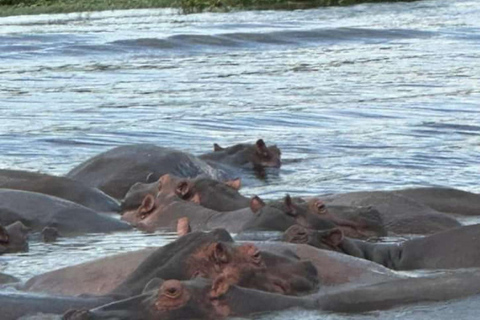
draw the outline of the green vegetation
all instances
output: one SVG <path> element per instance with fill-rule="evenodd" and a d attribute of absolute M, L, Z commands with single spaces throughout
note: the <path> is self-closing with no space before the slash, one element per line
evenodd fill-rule
<path fill-rule="evenodd" d="M 143 8 L 161 8 L 170 7 L 179 8 L 185 13 L 191 13 L 205 11 L 229 11 L 235 9 L 292 9 L 309 8 L 325 6 L 337 6 L 350 5 L 368 2 L 409 2 L 415 0 L 0 0 L 0 16 L 51 13 L 60 13 L 77 12 Z"/>

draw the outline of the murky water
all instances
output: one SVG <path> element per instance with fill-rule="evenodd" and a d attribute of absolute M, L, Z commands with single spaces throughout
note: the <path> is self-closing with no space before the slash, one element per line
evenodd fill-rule
<path fill-rule="evenodd" d="M 197 154 L 211 150 L 213 142 L 226 145 L 263 138 L 266 142 L 279 144 L 285 160 L 280 174 L 243 188 L 244 194 L 275 198 L 286 194 L 309 195 L 360 190 L 442 185 L 479 192 L 478 179 L 480 152 L 480 6 L 476 0 L 443 0 L 292 11 L 270 11 L 183 15 L 171 10 L 141 10 L 0 18 L 0 167 L 64 174 L 81 161 L 117 145 L 146 142 L 181 149 Z M 138 231 L 111 235 L 88 235 L 48 245 L 32 242 L 30 253 L 0 257 L 0 270 L 25 279 L 45 271 L 115 253 L 169 242 L 172 238 L 163 234 L 147 236 Z M 404 309 L 366 316 L 380 319 L 437 317 L 448 309 L 460 314 L 456 304 L 443 304 L 436 308 Z M 348 316 L 297 312 L 295 318 L 344 319 Z M 292 314 L 282 314 L 267 319 L 291 318 Z"/>

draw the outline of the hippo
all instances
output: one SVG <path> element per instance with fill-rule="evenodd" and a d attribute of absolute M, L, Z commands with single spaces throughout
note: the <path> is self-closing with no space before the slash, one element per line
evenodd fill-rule
<path fill-rule="evenodd" d="M 318 248 L 332 250 L 372 261 L 395 270 L 432 269 L 447 269 L 480 267 L 480 245 L 476 247 L 480 242 L 480 225 L 471 225 L 448 230 L 421 238 L 417 238 L 394 244 L 385 244 L 371 243 L 344 237 L 342 231 L 337 228 L 322 231 L 312 230 L 296 225 L 285 231 L 285 241 L 296 243 L 307 243 Z"/>
<path fill-rule="evenodd" d="M 126 297 L 139 294 L 145 285 L 154 278 L 186 280 L 196 276 L 206 277 L 213 279 L 221 274 L 237 278 L 238 284 L 245 287 L 250 287 L 260 290 L 292 295 L 308 293 L 316 289 L 318 283 L 316 269 L 310 262 L 284 259 L 280 256 L 266 252 L 260 252 L 253 244 L 245 243 L 238 245 L 234 243 L 230 235 L 223 229 L 216 229 L 208 233 L 198 232 L 192 232 L 161 248 L 151 254 L 117 287 L 108 294 L 118 297 Z M 285 279 L 285 273 L 278 269 L 288 270 L 290 276 Z M 284 265 L 280 269 L 279 265 Z"/>
<path fill-rule="evenodd" d="M 292 225 L 299 224 L 308 228 L 321 230 L 328 229 L 338 226 L 350 236 L 354 237 L 365 238 L 372 236 L 383 236 L 387 234 L 381 223 L 381 219 L 372 220 L 368 223 L 364 223 L 365 219 L 359 219 L 358 222 L 339 218 L 329 212 L 324 203 L 316 199 L 312 199 L 308 202 L 298 198 L 293 199 L 288 195 L 281 201 L 277 201 L 266 204 L 261 202 L 251 208 L 255 216 L 243 226 L 241 232 L 264 231 L 285 231 Z M 357 217 L 368 214 L 372 216 L 378 215 L 374 208 L 367 208 L 360 207 L 356 208 L 349 208 L 349 210 L 355 212 Z"/>
<path fill-rule="evenodd" d="M 68 320 L 112 319 L 125 320 L 212 319 L 224 319 L 231 316 L 244 316 L 255 313 L 295 308 L 315 309 L 318 303 L 312 298 L 286 296 L 237 286 L 234 280 L 219 276 L 213 280 L 198 277 L 191 280 L 181 281 L 174 279 L 164 281 L 160 279 L 154 279 L 146 286 L 142 293 L 131 298 L 119 301 L 90 310 L 72 310 L 66 313 L 63 319 Z"/>
<path fill-rule="evenodd" d="M 400 190 L 396 190 L 392 192 L 409 198 L 440 212 L 456 214 L 456 215 L 475 216 L 480 215 L 480 195 L 473 193 L 451 188 L 443 187 L 423 187 L 421 188 L 411 188 Z"/>
<path fill-rule="evenodd" d="M 199 176 L 209 177 L 218 180 L 227 180 L 236 176 L 236 168 L 242 168 L 250 164 L 254 168 L 261 168 L 265 166 L 280 166 L 280 154 L 274 155 L 278 148 L 267 147 L 262 139 L 254 145 L 240 144 L 227 149 L 232 151 L 221 151 L 207 154 L 197 157 L 189 153 L 150 144 L 141 144 L 120 146 L 100 154 L 72 169 L 66 176 L 92 187 L 98 188 L 109 195 L 117 199 L 122 199 L 132 185 L 138 182 L 145 182 L 150 183 L 158 180 L 160 176 L 169 173 L 182 178 L 191 178 Z"/>
<path fill-rule="evenodd" d="M 77 181 L 64 177 L 60 177 L 41 173 L 25 171 L 0 169 L 0 188 L 20 190 L 41 193 L 53 196 L 74 202 L 99 212 L 120 212 L 120 207 L 119 202 L 97 189 L 89 187 Z"/>
<path fill-rule="evenodd" d="M 384 226 L 389 233 L 398 234 L 410 234 L 427 235 L 461 226 L 461 224 L 454 218 L 447 214 L 439 212 L 426 205 L 416 201 L 399 193 L 386 191 L 367 191 L 363 192 L 355 192 L 321 197 L 322 201 L 328 206 L 372 206 L 379 212 L 384 223 Z"/>
<path fill-rule="evenodd" d="M 62 314 L 71 309 L 88 309 L 104 305 L 113 301 L 111 299 L 99 297 L 91 298 L 71 297 L 44 295 L 13 291 L 9 290 L 4 292 L 0 291 L 1 320 L 16 320 L 24 316 L 33 315 L 40 313 L 58 314 Z"/>
<path fill-rule="evenodd" d="M 266 167 L 280 168 L 281 164 L 281 150 L 275 145 L 268 147 L 262 139 L 258 139 L 255 144 L 237 144 L 233 146 L 224 148 L 219 146 L 218 144 L 214 144 L 214 152 L 201 155 L 198 157 L 210 163 L 220 163 L 226 165 L 238 167 L 250 167 L 256 170 L 261 170 Z"/>
<path fill-rule="evenodd" d="M 0 254 L 18 252 L 26 252 L 29 248 L 27 240 L 28 234 L 30 229 L 25 226 L 22 222 L 16 221 L 5 228 L 0 225 Z"/>
<path fill-rule="evenodd" d="M 128 191 L 121 203 L 123 213 L 127 211 L 137 210 L 148 193 L 154 196 L 159 192 L 175 194 L 184 200 L 191 201 L 199 204 L 204 207 L 221 212 L 232 211 L 249 207 L 250 203 L 250 199 L 241 195 L 238 191 L 241 185 L 240 178 L 224 181 L 223 182 L 209 178 L 202 177 L 194 179 L 182 178 L 174 176 L 170 174 L 166 174 L 159 178 L 156 182 L 150 183 L 135 183 Z"/>
<path fill-rule="evenodd" d="M 69 201 L 43 194 L 31 192 L 6 189 L 0 189 L 0 224 L 7 225 L 19 220 L 33 231 L 41 231 L 46 227 L 54 227 L 64 236 L 73 235 L 83 233 L 108 232 L 130 230 L 131 226 L 110 216 L 100 214 L 92 210 L 78 204 Z"/>
<path fill-rule="evenodd" d="M 197 232 L 196 236 L 181 237 L 173 243 L 183 242 L 181 246 L 171 245 L 161 248 L 149 248 L 115 255 L 76 265 L 63 268 L 32 277 L 21 289 L 33 292 L 45 292 L 58 295 L 77 295 L 81 294 L 98 295 L 108 295 L 123 282 L 154 252 L 158 250 L 157 258 L 152 258 L 151 267 L 146 267 L 130 281 L 134 284 L 138 278 L 145 283 L 148 279 L 143 280 L 142 274 L 152 275 L 154 268 L 158 268 L 157 275 L 169 280 L 174 276 L 179 277 L 178 266 L 182 266 L 190 253 L 186 250 L 177 249 L 188 246 L 196 246 L 190 241 L 195 241 L 199 237 Z M 319 286 L 336 286 L 344 284 L 370 284 L 400 278 L 391 270 L 372 262 L 332 251 L 322 250 L 303 244 L 295 244 L 280 242 L 255 242 L 254 245 L 259 248 L 262 258 L 269 270 L 286 279 L 295 274 L 294 288 L 303 288 L 301 292 L 308 292 L 317 282 Z M 224 241 L 229 241 L 228 237 L 223 232 L 216 232 L 217 236 Z M 163 263 L 160 258 L 166 255 L 171 255 L 170 259 Z M 284 282 L 282 285 L 287 293 L 289 287 Z M 120 294 L 129 294 L 123 289 L 118 289 Z M 188 279 L 188 275 L 180 273 L 184 277 Z M 317 272 L 311 269 L 312 263 Z M 123 286 L 128 288 L 130 284 Z"/>
<path fill-rule="evenodd" d="M 64 315 L 65 320 L 123 319 L 128 320 L 209 319 L 221 319 L 295 308 L 307 309 L 346 313 L 355 313 L 386 309 L 398 306 L 423 302 L 444 301 L 466 297 L 480 293 L 480 270 L 475 269 L 459 271 L 452 273 L 420 278 L 402 279 L 370 285 L 353 287 L 348 286 L 340 290 L 330 290 L 303 297 L 294 297 L 255 290 L 238 286 L 234 280 L 223 277 L 219 277 L 213 280 L 200 278 L 185 281 L 153 279 L 145 288 L 142 293 L 133 297 L 89 310 L 71 310 Z"/>
<path fill-rule="evenodd" d="M 241 209 L 228 212 L 218 212 L 201 206 L 193 202 L 183 200 L 175 194 L 159 192 L 156 197 L 148 193 L 145 197 L 141 205 L 137 210 L 125 212 L 122 216 L 122 220 L 126 221 L 141 230 L 152 232 L 158 229 L 176 230 L 178 218 L 188 217 L 193 230 L 211 230 L 217 228 L 224 228 L 231 232 L 235 233 L 241 230 L 244 224 L 252 218 L 253 214 L 250 208 Z M 262 200 L 257 197 L 253 197 L 250 201 L 253 207 Z"/>

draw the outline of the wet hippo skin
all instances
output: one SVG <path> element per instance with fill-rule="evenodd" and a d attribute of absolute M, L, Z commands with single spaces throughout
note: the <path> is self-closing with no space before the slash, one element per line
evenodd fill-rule
<path fill-rule="evenodd" d="M 46 227 L 54 227 L 64 236 L 73 235 L 90 232 L 109 232 L 126 230 L 130 230 L 131 226 L 110 216 L 100 214 L 90 209 L 75 203 L 69 201 L 43 194 L 31 192 L 6 189 L 0 189 L 0 224 L 5 225 L 20 221 L 30 228 L 34 231 L 41 231 Z"/>
<path fill-rule="evenodd" d="M 120 212 L 120 206 L 117 201 L 97 189 L 89 187 L 77 181 L 65 177 L 61 177 L 34 172 L 25 171 L 0 169 L 0 188 L 20 190 L 41 193 L 57 197 L 77 203 L 96 211 L 103 212 Z"/>
<path fill-rule="evenodd" d="M 161 176 L 168 173 L 180 177 L 192 178 L 202 175 L 219 180 L 224 180 L 236 177 L 236 171 L 230 168 L 244 167 L 250 164 L 254 167 L 274 166 L 278 167 L 280 163 L 280 154 L 275 154 L 277 149 L 267 148 L 263 140 L 259 140 L 255 145 L 240 144 L 230 148 L 226 151 L 214 152 L 198 157 L 188 153 L 168 148 L 164 148 L 149 144 L 143 144 L 120 146 L 100 154 L 73 168 L 66 176 L 92 187 L 98 188 L 116 199 L 122 199 L 132 185 L 138 182 L 154 182 Z M 230 152 L 238 149 L 242 152 Z"/>
<path fill-rule="evenodd" d="M 399 244 L 385 244 L 371 243 L 359 240 L 344 238 L 342 232 L 338 229 L 323 231 L 309 230 L 300 226 L 291 227 L 285 234 L 285 239 L 290 242 L 299 243 L 307 243 L 319 248 L 329 249 L 373 261 L 392 269 L 399 270 L 428 269 L 446 269 L 480 267 L 480 225 L 471 225 L 445 231 L 421 238 L 412 239 Z"/>

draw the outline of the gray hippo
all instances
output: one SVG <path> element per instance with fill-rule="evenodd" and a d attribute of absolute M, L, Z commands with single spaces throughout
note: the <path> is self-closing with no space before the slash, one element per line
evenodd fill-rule
<path fill-rule="evenodd" d="M 25 171 L 0 169 L 0 188 L 20 190 L 41 193 L 68 200 L 82 205 L 96 211 L 103 212 L 119 212 L 120 208 L 119 203 L 114 199 L 97 189 L 89 187 L 77 181 L 65 177 L 61 177 L 34 172 Z"/>
<path fill-rule="evenodd" d="M 130 188 L 121 202 L 122 210 L 122 214 L 127 211 L 137 210 L 140 205 L 147 194 L 155 196 L 158 192 L 174 194 L 184 200 L 197 203 L 204 207 L 220 212 L 231 211 L 249 207 L 250 203 L 250 199 L 241 195 L 239 191 L 242 182 L 239 178 L 221 182 L 210 178 L 201 177 L 193 179 L 176 177 L 170 174 L 165 174 L 156 181 L 151 183 L 143 183 L 137 182 Z"/>
<path fill-rule="evenodd" d="M 64 320 L 83 320 L 106 319 L 133 320 L 204 319 L 208 320 L 221 319 L 295 308 L 329 311 L 345 313 L 364 312 L 391 308 L 397 306 L 422 302 L 443 301 L 465 297 L 480 293 L 480 273 L 478 269 L 474 269 L 438 276 L 410 279 L 400 279 L 388 282 L 353 288 L 349 287 L 333 292 L 328 291 L 302 297 L 294 297 L 254 290 L 236 285 L 235 279 L 220 276 L 213 280 L 198 278 L 186 281 L 153 279 L 145 288 L 142 293 L 134 297 L 89 310 L 72 310 L 64 315 Z"/>
<path fill-rule="evenodd" d="M 342 231 L 337 228 L 319 231 L 309 229 L 296 225 L 288 229 L 285 233 L 285 240 L 294 243 L 307 243 L 318 248 L 332 250 L 372 261 L 395 270 L 432 269 L 446 269 L 480 267 L 480 225 L 465 226 L 445 231 L 424 237 L 408 240 L 401 243 L 387 244 L 372 243 L 344 237 Z"/>
<path fill-rule="evenodd" d="M 461 226 L 460 222 L 450 215 L 438 211 L 428 206 L 400 193 L 387 191 L 367 191 L 363 192 L 355 192 L 321 197 L 327 207 L 332 206 L 339 206 L 352 207 L 365 206 L 363 207 L 373 206 L 380 214 L 387 231 L 394 234 L 417 234 L 424 235 L 438 232 Z"/>
<path fill-rule="evenodd" d="M 262 139 L 253 145 L 241 144 L 227 149 L 230 151 L 221 151 L 210 153 L 197 157 L 188 153 L 168 148 L 147 144 L 129 145 L 118 147 L 100 154 L 72 169 L 66 176 L 75 180 L 80 181 L 89 186 L 98 188 L 116 199 L 122 199 L 131 186 L 137 182 L 153 182 L 163 175 L 169 173 L 179 177 L 193 178 L 201 175 L 218 180 L 226 180 L 239 171 L 234 168 L 243 168 L 249 165 L 255 168 L 267 166 L 279 166 L 280 160 L 280 154 L 277 147 L 267 147 Z"/>
<path fill-rule="evenodd" d="M 27 240 L 30 229 L 25 226 L 22 222 L 16 221 L 5 228 L 0 225 L 0 255 L 6 253 L 21 252 L 28 251 L 29 246 Z"/>
<path fill-rule="evenodd" d="M 54 227 L 64 236 L 86 233 L 90 233 L 109 232 L 127 230 L 132 229 L 129 225 L 109 216 L 100 214 L 88 208 L 72 202 L 58 198 L 38 193 L 6 189 L 0 189 L 0 224 L 7 225 L 19 220 L 33 231 L 41 231 L 46 227 Z"/>
<path fill-rule="evenodd" d="M 185 263 L 189 261 L 190 250 L 198 250 L 204 241 L 221 241 L 227 243 L 231 243 L 231 238 L 223 232 L 215 231 L 211 236 L 203 236 L 198 232 L 180 238 L 171 244 L 161 248 L 148 248 L 103 258 L 73 266 L 66 267 L 33 277 L 27 281 L 22 290 L 62 295 L 77 295 L 82 294 L 107 295 L 114 290 L 117 294 L 121 295 L 138 293 L 141 286 L 151 279 L 153 275 L 167 279 L 174 277 L 189 278 L 192 273 L 184 273 Z M 287 280 L 295 273 L 296 281 L 292 282 L 294 288 L 302 287 L 308 291 L 310 287 L 318 282 L 322 286 L 336 286 L 344 284 L 370 284 L 399 278 L 399 275 L 384 267 L 366 260 L 331 251 L 321 250 L 308 245 L 279 242 L 252 243 L 260 249 L 260 253 L 268 268 Z M 309 267 L 311 263 L 316 269 L 317 279 L 311 279 L 316 273 Z M 282 286 L 287 293 L 289 285 L 283 282 Z M 150 262 L 143 264 L 148 258 Z"/>

